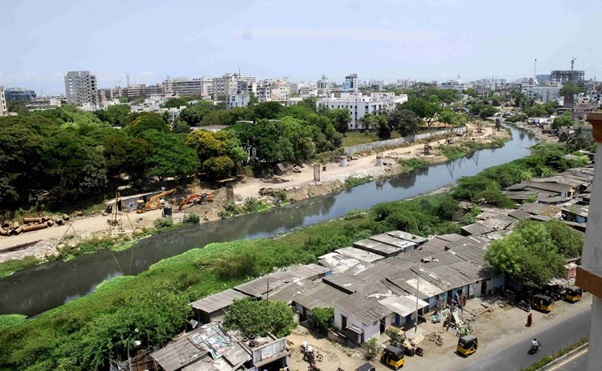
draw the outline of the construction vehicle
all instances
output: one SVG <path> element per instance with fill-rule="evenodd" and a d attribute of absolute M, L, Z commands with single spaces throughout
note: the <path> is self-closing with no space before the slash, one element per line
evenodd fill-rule
<path fill-rule="evenodd" d="M 190 195 L 186 198 L 181 201 L 179 205 L 179 211 L 181 211 L 184 206 L 188 204 L 205 204 L 209 202 L 213 202 L 213 194 L 211 193 L 199 193 L 201 194 L 195 193 L 197 194 L 192 194 Z"/>
<path fill-rule="evenodd" d="M 137 200 L 137 208 L 136 213 L 140 214 L 149 211 L 161 208 L 161 199 L 166 196 L 175 193 L 176 189 L 174 188 L 160 193 L 150 198 L 148 202 L 144 203 L 144 200 L 142 199 Z"/>

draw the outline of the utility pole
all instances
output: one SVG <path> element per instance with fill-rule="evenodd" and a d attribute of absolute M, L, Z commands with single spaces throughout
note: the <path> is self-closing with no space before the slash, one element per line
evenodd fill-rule
<path fill-rule="evenodd" d="M 418 264 L 417 280 L 416 289 L 416 300 L 415 319 L 415 335 L 417 331 L 418 321 L 418 313 L 419 299 L 418 294 L 419 296 L 419 292 L 420 272 L 420 263 L 421 261 L 419 259 Z"/>

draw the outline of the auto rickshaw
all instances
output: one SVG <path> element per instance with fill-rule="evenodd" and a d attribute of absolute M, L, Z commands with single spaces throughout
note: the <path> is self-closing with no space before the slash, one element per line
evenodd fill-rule
<path fill-rule="evenodd" d="M 375 371 L 375 367 L 371 364 L 370 363 L 366 363 L 362 365 L 355 369 L 355 371 Z"/>
<path fill-rule="evenodd" d="M 387 365 L 392 367 L 396 370 L 404 365 L 404 350 L 393 346 L 387 345 L 383 351 L 381 355 L 381 361 Z"/>
<path fill-rule="evenodd" d="M 545 295 L 537 294 L 539 295 L 534 295 L 532 298 L 532 308 L 536 309 L 540 311 L 548 313 L 552 310 L 554 301 L 551 297 Z"/>
<path fill-rule="evenodd" d="M 457 352 L 465 356 L 470 355 L 476 351 L 478 347 L 478 340 L 476 336 L 472 335 L 464 335 L 459 338 L 457 348 Z"/>
<path fill-rule="evenodd" d="M 581 299 L 582 295 L 582 289 L 576 286 L 571 286 L 566 289 L 565 294 L 565 300 L 573 303 L 578 301 Z"/>

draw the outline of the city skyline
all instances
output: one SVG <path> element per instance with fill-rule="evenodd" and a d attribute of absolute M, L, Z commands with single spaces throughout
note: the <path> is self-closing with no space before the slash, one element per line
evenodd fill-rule
<path fill-rule="evenodd" d="M 361 80 L 395 80 L 410 78 L 422 81 L 455 79 L 459 73 L 465 81 L 493 77 L 511 80 L 534 75 L 533 61 L 537 58 L 537 74 L 546 74 L 555 69 L 570 69 L 570 58 L 577 57 L 575 69 L 584 70 L 588 79 L 602 73 L 602 51 L 596 49 L 596 16 L 602 12 L 602 3 L 592 0 L 583 1 L 577 6 L 564 0 L 527 2 L 509 1 L 498 4 L 473 3 L 462 0 L 435 1 L 383 0 L 367 4 L 359 1 L 307 2 L 290 4 L 269 0 L 204 4 L 188 1 L 111 1 L 101 2 L 62 0 L 49 3 L 28 1 L 6 3 L 0 18 L 0 30 L 5 36 L 5 59 L 0 67 L 0 85 L 30 88 L 45 94 L 64 94 L 64 77 L 68 71 L 85 70 L 97 76 L 99 87 L 125 86 L 127 73 L 131 83 L 157 84 L 168 77 L 185 77 L 218 76 L 239 71 L 262 78 L 288 77 L 290 81 L 315 82 L 324 74 L 332 81 L 342 81 L 348 73 L 357 73 Z"/>

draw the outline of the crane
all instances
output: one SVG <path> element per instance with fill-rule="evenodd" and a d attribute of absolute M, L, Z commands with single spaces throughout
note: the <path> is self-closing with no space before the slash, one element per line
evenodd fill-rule
<path fill-rule="evenodd" d="M 573 57 L 571 60 L 571 73 L 574 69 L 574 64 L 577 58 L 578 57 Z"/>

